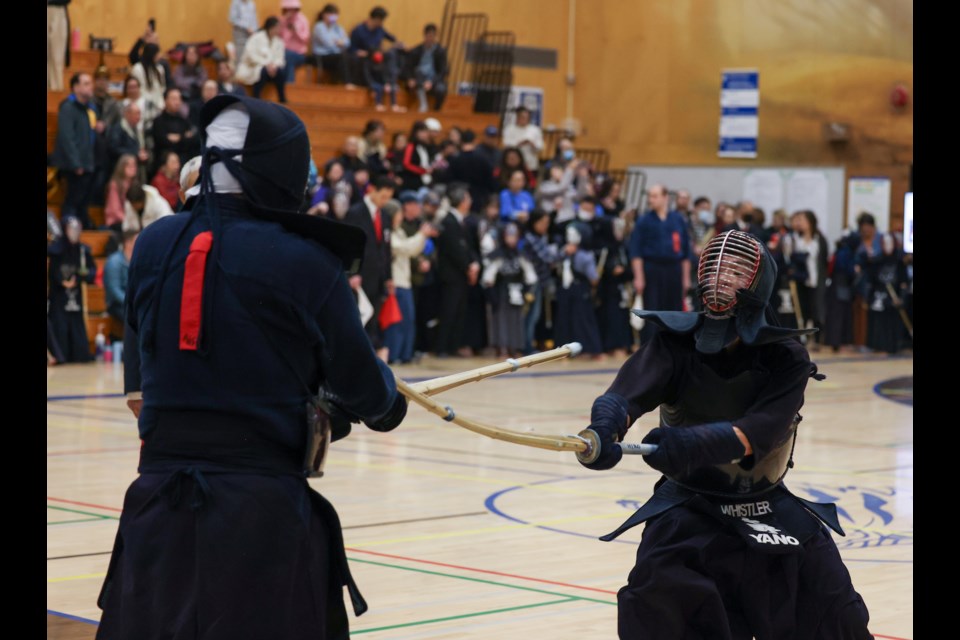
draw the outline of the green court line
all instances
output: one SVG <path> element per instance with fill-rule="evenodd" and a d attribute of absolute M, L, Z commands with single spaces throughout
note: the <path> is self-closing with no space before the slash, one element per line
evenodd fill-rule
<path fill-rule="evenodd" d="M 489 580 L 416 568 L 409 567 L 350 557 L 347 557 L 349 561 L 386 567 L 420 573 L 469 581 L 487 584 L 555 596 L 559 596 L 576 600 L 592 602 L 616 606 L 616 602 L 580 596 L 575 596 L 563 593 L 493 581 Z"/>
<path fill-rule="evenodd" d="M 450 621 L 467 618 L 533 608 L 570 602 L 578 600 L 574 597 L 570 597 L 558 600 L 504 608 L 445 617 L 373 628 L 363 629 L 350 632 L 351 636 L 368 633 L 442 622 Z"/>
<path fill-rule="evenodd" d="M 117 516 L 111 516 L 99 514 L 92 512 L 78 510 L 62 507 L 47 505 L 46 508 L 51 509 L 68 512 L 91 516 L 101 519 L 111 519 L 118 520 L 121 519 Z"/>
<path fill-rule="evenodd" d="M 70 520 L 58 521 L 49 521 L 46 523 L 48 526 L 52 525 L 56 525 L 74 523 L 95 521 L 99 521 L 103 519 L 100 517 L 95 517 L 91 518 L 87 518 Z"/>

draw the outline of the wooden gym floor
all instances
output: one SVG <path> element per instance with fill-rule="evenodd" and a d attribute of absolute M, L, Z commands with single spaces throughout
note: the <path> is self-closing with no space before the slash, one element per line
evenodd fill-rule
<path fill-rule="evenodd" d="M 616 637 L 616 593 L 632 568 L 641 528 L 631 530 L 613 543 L 600 542 L 597 537 L 614 529 L 649 495 L 658 474 L 632 455 L 608 472 L 593 472 L 580 466 L 573 455 L 521 447 L 485 438 L 446 423 L 414 406 L 396 431 L 382 435 L 356 425 L 350 437 L 333 445 L 324 478 L 310 481 L 338 508 L 352 571 L 371 608 L 363 617 L 351 619 L 352 636 L 370 640 L 399 639 L 608 640 Z M 870 610 L 872 631 L 878 639 L 913 639 L 913 463 L 912 356 L 813 354 L 827 380 L 809 383 L 788 487 L 806 499 L 837 502 L 847 537 L 834 536 L 856 586 Z M 92 638 L 100 615 L 95 603 L 108 562 L 126 487 L 135 478 L 139 444 L 135 421 L 122 400 L 122 368 L 113 362 L 49 367 L 47 374 L 47 595 L 48 639 Z M 564 360 L 458 388 L 442 395 L 460 414 L 511 429 L 560 434 L 574 434 L 587 425 L 591 402 L 608 387 L 621 361 Z M 425 360 L 421 365 L 396 368 L 405 380 L 416 381 L 488 364 L 491 360 Z M 627 440 L 638 441 L 657 421 L 651 413 L 631 429 Z"/>

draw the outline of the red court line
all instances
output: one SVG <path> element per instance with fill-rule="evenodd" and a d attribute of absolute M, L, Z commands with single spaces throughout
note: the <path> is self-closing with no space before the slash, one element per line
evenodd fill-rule
<path fill-rule="evenodd" d="M 545 584 L 560 586 L 576 589 L 616 595 L 616 591 L 602 589 L 567 583 L 536 578 L 501 572 L 445 563 L 402 556 L 346 547 L 347 551 L 372 555 L 381 557 L 407 561 L 448 568 L 460 569 L 479 573 L 519 579 Z M 897 640 L 906 640 L 904 639 L 894 639 Z"/>
<path fill-rule="evenodd" d="M 121 452 L 139 450 L 139 446 L 135 447 L 105 448 L 82 450 L 71 450 L 65 451 L 49 452 L 45 455 L 49 456 L 47 457 L 54 456 L 73 455 L 112 452 Z"/>
<path fill-rule="evenodd" d="M 63 499 L 48 496 L 45 498 L 49 501 L 59 502 L 76 505 L 89 507 L 111 511 L 122 512 L 122 509 L 100 505 L 81 502 Z"/>

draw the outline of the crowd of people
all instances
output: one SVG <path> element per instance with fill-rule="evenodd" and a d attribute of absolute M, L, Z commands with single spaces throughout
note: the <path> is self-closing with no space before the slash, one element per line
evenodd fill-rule
<path fill-rule="evenodd" d="M 765 242 L 781 270 L 773 301 L 781 324 L 820 328 L 809 347 L 850 348 L 858 304 L 868 309 L 866 348 L 895 354 L 912 340 L 912 265 L 896 235 L 878 232 L 869 213 L 857 219 L 857 228 L 830 243 L 819 228 L 816 211 L 774 212 L 768 225 L 765 212 L 748 202 L 730 203 L 650 184 L 642 212 L 625 207 L 622 184 L 578 157 L 572 136 L 565 136 L 545 155 L 543 132 L 522 105 L 502 132 L 492 125 L 479 132 L 443 126 L 435 116 L 416 121 L 409 131 L 388 132 L 383 122 L 375 119 L 345 141 L 339 156 L 311 162 L 311 178 L 302 211 L 364 228 L 368 249 L 363 272 L 352 279 L 372 343 L 389 363 L 407 363 L 423 356 L 518 355 L 578 340 L 591 357 L 622 357 L 650 338 L 655 326 L 631 322 L 631 307 L 696 311 L 698 251 L 716 234 L 733 229 L 749 232 Z M 395 100 L 400 83 L 417 92 L 422 110 L 443 105 L 447 61 L 434 24 L 425 25 L 423 43 L 408 51 L 383 25 L 388 13 L 378 6 L 348 34 L 338 22 L 339 10 L 333 3 L 323 7 L 312 30 L 297 0 L 282 0 L 280 17 L 271 16 L 257 27 L 255 0 L 234 0 L 229 16 L 235 35 L 227 57 L 218 61 L 216 78 L 208 77 L 197 45 L 184 46 L 174 66 L 161 51 L 153 23 L 133 48 L 121 98 L 111 95 L 108 68 L 72 76 L 70 96 L 59 106 L 57 139 L 50 162 L 66 180 L 61 220 L 76 220 L 82 229 L 94 228 L 87 207 L 103 205 L 104 227 L 116 233 L 111 249 L 122 253 L 126 240 L 156 219 L 174 213 L 182 203 L 182 168 L 200 152 L 198 129 L 200 108 L 217 94 L 259 95 L 268 82 L 276 85 L 280 102 L 297 66 L 313 63 L 347 84 L 366 83 L 382 100 Z"/>

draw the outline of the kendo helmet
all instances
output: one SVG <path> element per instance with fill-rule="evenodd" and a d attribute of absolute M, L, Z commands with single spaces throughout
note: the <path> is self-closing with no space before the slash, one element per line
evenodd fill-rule
<path fill-rule="evenodd" d="M 699 283 L 699 296 L 704 311 L 698 313 L 673 311 L 633 310 L 635 314 L 675 333 L 686 334 L 693 333 L 696 340 L 696 349 L 703 353 L 717 353 L 738 339 L 748 346 L 756 346 L 815 332 L 816 329 L 787 329 L 779 326 L 775 313 L 769 303 L 777 282 L 777 265 L 761 241 L 750 234 L 735 229 L 717 235 L 705 245 L 701 253 L 697 275 Z"/>

